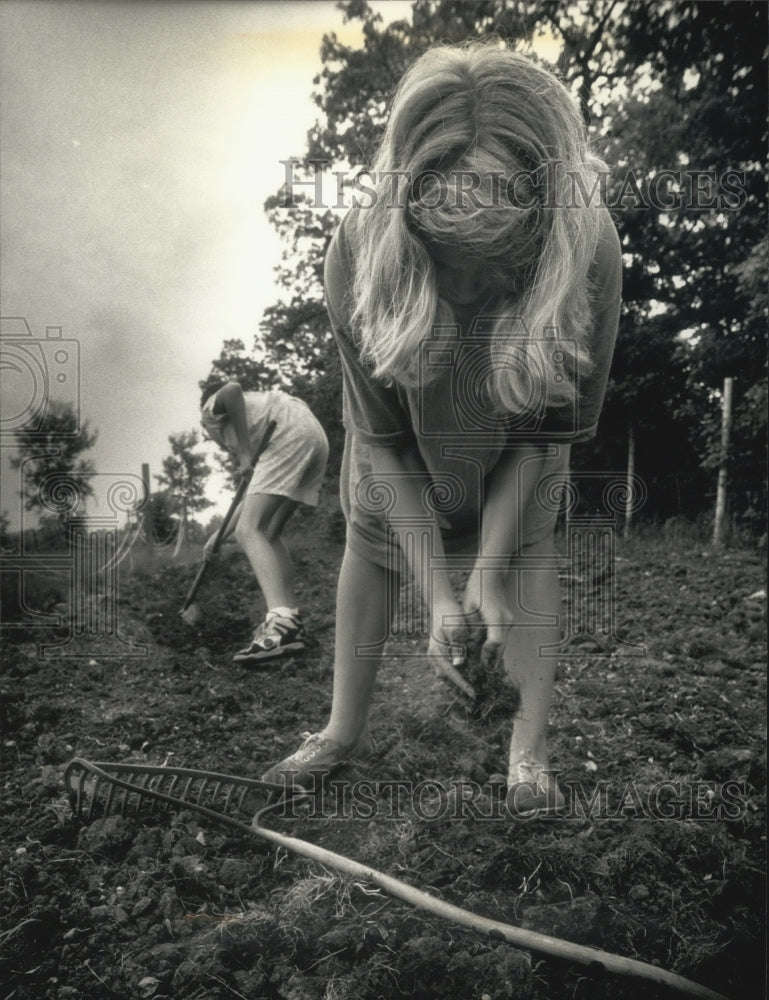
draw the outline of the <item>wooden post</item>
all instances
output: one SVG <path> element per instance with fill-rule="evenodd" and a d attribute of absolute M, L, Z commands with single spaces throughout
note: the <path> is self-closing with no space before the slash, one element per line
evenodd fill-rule
<path fill-rule="evenodd" d="M 623 535 L 626 539 L 630 537 L 633 511 L 634 489 L 633 485 L 635 469 L 635 444 L 634 423 L 632 414 L 631 414 L 628 426 L 627 460 L 626 475 L 626 492 Z"/>
<path fill-rule="evenodd" d="M 179 521 L 179 525 L 174 550 L 172 555 L 172 559 L 178 559 L 182 551 L 186 542 L 187 526 L 187 521 L 186 510 L 183 508 Z"/>
<path fill-rule="evenodd" d="M 146 498 L 147 498 L 143 517 L 143 528 L 145 539 L 145 550 L 148 561 L 152 559 L 154 548 L 154 533 L 153 510 L 150 502 L 151 494 L 151 485 L 149 464 L 143 462 L 142 467 L 142 477 Z"/>
<path fill-rule="evenodd" d="M 733 385 L 733 378 L 725 377 L 723 389 L 721 438 L 719 466 L 713 536 L 713 545 L 719 547 L 723 545 L 726 508 L 727 500 L 727 472 L 731 426 Z"/>

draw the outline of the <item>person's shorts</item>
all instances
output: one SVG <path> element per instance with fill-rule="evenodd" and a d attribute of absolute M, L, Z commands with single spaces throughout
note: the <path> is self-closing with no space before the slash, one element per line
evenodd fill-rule
<path fill-rule="evenodd" d="M 285 405 L 285 413 L 278 414 L 277 425 L 268 447 L 259 458 L 247 490 L 247 495 L 268 494 L 283 496 L 310 506 L 317 506 L 320 490 L 325 474 L 329 451 L 328 439 L 321 425 L 308 406 L 298 399 L 291 399 Z"/>
<path fill-rule="evenodd" d="M 357 554 L 374 563 L 400 572 L 403 568 L 401 547 L 393 535 L 381 509 L 387 505 L 386 490 L 361 490 L 361 484 L 370 481 L 371 468 L 369 447 L 349 433 L 346 437 L 340 480 L 340 500 L 347 525 L 347 545 Z M 519 552 L 553 535 L 560 506 L 562 489 L 568 476 L 570 449 L 569 444 L 550 444 L 538 483 L 524 509 L 517 511 L 518 523 Z M 450 518 L 440 517 L 443 548 L 450 561 L 452 556 L 458 557 L 457 568 L 466 567 L 468 558 L 472 561 L 477 553 L 482 511 L 475 509 L 459 509 L 451 512 Z M 465 492 L 467 496 L 482 496 L 484 492 L 471 484 Z M 515 510 L 515 498 L 511 496 L 511 511 Z M 470 475 L 475 471 L 473 466 L 467 465 Z"/>

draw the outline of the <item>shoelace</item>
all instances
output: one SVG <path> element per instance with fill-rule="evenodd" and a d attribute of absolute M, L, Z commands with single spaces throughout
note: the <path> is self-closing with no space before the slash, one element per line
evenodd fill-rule
<path fill-rule="evenodd" d="M 324 744 L 332 742 L 328 738 L 319 733 L 308 733 L 302 733 L 304 742 L 298 751 L 293 755 L 293 759 L 298 762 L 303 763 L 309 762 L 318 751 L 322 749 Z"/>
<path fill-rule="evenodd" d="M 256 643 L 267 635 L 272 631 L 275 636 L 280 639 L 285 633 L 276 627 L 276 623 L 282 621 L 287 623 L 291 623 L 286 630 L 287 632 L 291 627 L 298 628 L 299 624 L 297 619 L 282 618 L 278 615 L 272 614 L 268 614 L 264 621 L 257 627 L 253 635 L 252 643 Z"/>
<path fill-rule="evenodd" d="M 266 622 L 261 622 L 255 630 L 253 634 L 252 642 L 256 642 L 261 639 L 264 633 L 265 629 Z"/>
<path fill-rule="evenodd" d="M 526 758 L 522 758 L 515 765 L 516 778 L 518 783 L 529 783 L 538 784 L 538 779 L 541 772 L 542 768 L 533 761 Z"/>

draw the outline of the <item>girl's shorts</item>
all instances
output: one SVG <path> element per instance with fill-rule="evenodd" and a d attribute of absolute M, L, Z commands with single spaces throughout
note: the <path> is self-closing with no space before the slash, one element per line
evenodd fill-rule
<path fill-rule="evenodd" d="M 267 494 L 283 496 L 310 506 L 317 506 L 321 487 L 325 474 L 329 451 L 328 439 L 321 425 L 308 406 L 299 400 L 286 397 L 285 412 L 277 415 L 277 425 L 269 444 L 257 463 L 246 495 Z"/>
<path fill-rule="evenodd" d="M 347 524 L 347 545 L 357 554 L 374 563 L 399 572 L 403 570 L 403 554 L 383 515 L 377 513 L 356 488 L 371 472 L 369 448 L 349 433 L 346 439 L 340 479 L 340 500 Z M 518 552 L 553 536 L 559 510 L 563 487 L 568 477 L 570 449 L 569 444 L 550 444 L 538 482 L 525 507 L 518 511 L 515 496 L 510 497 L 511 514 L 518 517 Z M 470 568 L 477 554 L 482 511 L 466 509 L 452 515 L 453 523 L 445 518 L 440 518 L 443 547 L 451 569 L 452 556 L 456 558 L 456 569 Z M 483 496 L 482 489 L 468 488 L 467 495 Z"/>

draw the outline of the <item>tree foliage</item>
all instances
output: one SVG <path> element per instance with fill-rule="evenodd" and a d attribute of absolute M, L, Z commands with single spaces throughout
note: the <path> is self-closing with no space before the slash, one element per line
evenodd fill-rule
<path fill-rule="evenodd" d="M 145 511 L 145 528 L 148 521 L 151 525 L 151 538 L 149 539 L 152 543 L 162 545 L 169 544 L 175 540 L 179 529 L 179 518 L 176 509 L 176 505 L 167 491 L 154 491 L 149 497 Z"/>
<path fill-rule="evenodd" d="M 194 450 L 199 442 L 198 432 L 193 430 L 170 435 L 171 454 L 162 461 L 163 473 L 155 477 L 164 488 L 171 505 L 171 509 L 180 517 L 182 524 L 186 524 L 190 515 L 212 506 L 212 502 L 205 497 L 205 486 L 210 470 L 203 454 Z"/>
<path fill-rule="evenodd" d="M 22 470 L 22 488 L 20 494 L 25 509 L 39 514 L 48 519 L 56 519 L 62 528 L 69 517 L 84 514 L 86 502 L 93 494 L 91 481 L 95 473 L 93 462 L 82 455 L 96 443 L 98 432 L 91 432 L 87 420 L 80 425 L 74 408 L 67 403 L 51 402 L 40 423 L 19 428 L 14 432 L 17 454 L 11 458 L 12 467 Z"/>
<path fill-rule="evenodd" d="M 641 447 L 647 448 L 647 478 L 661 471 L 679 485 L 678 501 L 691 511 L 715 486 L 712 470 L 720 443 L 720 392 L 726 375 L 735 378 L 735 414 L 731 476 L 745 507 L 752 502 L 748 495 L 761 487 L 761 462 L 767 428 L 755 419 L 755 400 L 765 394 L 766 293 L 757 278 L 765 256 L 766 179 L 764 170 L 767 96 L 765 57 L 767 39 L 766 8 L 757 3 L 661 3 L 648 6 L 643 24 L 636 18 L 627 24 L 625 59 L 635 66 L 635 85 L 612 111 L 608 158 L 615 166 L 615 187 L 631 170 L 639 182 L 643 206 L 634 205 L 632 197 L 617 217 L 626 256 L 623 322 L 613 368 L 613 399 L 628 422 L 640 423 Z"/>

